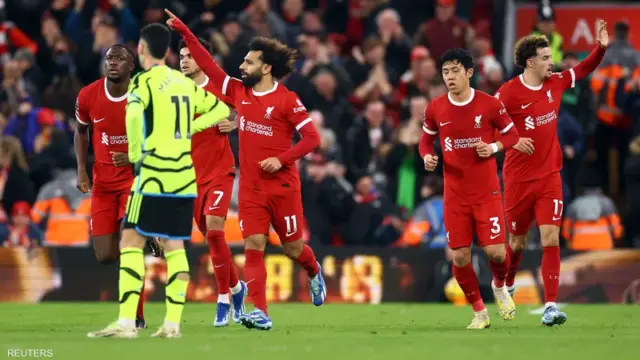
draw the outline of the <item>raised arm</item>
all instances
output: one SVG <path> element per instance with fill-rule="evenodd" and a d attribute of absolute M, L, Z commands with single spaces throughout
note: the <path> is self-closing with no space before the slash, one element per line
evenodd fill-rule
<path fill-rule="evenodd" d="M 219 86 L 222 94 L 226 96 L 226 86 L 229 81 L 229 76 L 223 69 L 219 67 L 211 55 L 199 42 L 197 38 L 185 24 L 181 20 L 168 10 L 166 8 L 165 11 L 169 17 L 167 21 L 167 25 L 179 33 L 185 42 L 194 60 L 200 68 L 211 80 L 215 86 Z"/>

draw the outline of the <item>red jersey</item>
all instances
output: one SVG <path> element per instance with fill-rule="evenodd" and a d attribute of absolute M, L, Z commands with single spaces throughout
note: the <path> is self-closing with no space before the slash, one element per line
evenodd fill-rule
<path fill-rule="evenodd" d="M 558 73 L 554 73 L 539 86 L 535 87 L 525 84 L 523 75 L 514 78 L 502 85 L 496 95 L 503 103 L 512 119 L 520 135 L 532 139 L 535 150 L 531 156 L 515 150 L 507 151 L 503 169 L 504 182 L 524 182 L 543 178 L 562 169 L 563 153 L 558 140 L 557 127 L 557 121 L 563 93 L 565 89 L 575 87 L 576 81 L 584 78 L 596 68 L 602 59 L 606 49 L 598 46 L 592 51 L 590 55 L 574 68 Z"/>
<path fill-rule="evenodd" d="M 245 87 L 240 80 L 227 76 L 222 88 L 223 94 L 230 97 L 235 104 L 239 123 L 240 161 L 241 176 L 239 185 L 258 188 L 273 186 L 280 187 L 300 188 L 299 173 L 294 159 L 289 159 L 281 157 L 291 148 L 294 132 L 301 129 L 314 126 L 306 109 L 296 94 L 290 91 L 283 85 L 276 82 L 272 89 L 260 93 Z M 272 174 L 262 170 L 259 164 L 263 160 L 270 157 L 278 157 L 283 166 L 280 170 Z"/>
<path fill-rule="evenodd" d="M 181 34 L 195 61 L 205 74 L 210 78 L 213 85 L 220 94 L 227 97 L 237 113 L 240 149 L 240 187 L 260 188 L 283 188 L 300 189 L 299 175 L 295 162 L 318 146 L 320 141 L 318 133 L 306 109 L 296 94 L 276 82 L 273 88 L 264 92 L 257 92 L 250 88 L 245 87 L 241 80 L 228 76 L 215 62 L 209 53 L 199 42 L 197 38 L 181 21 L 174 21 L 174 29 Z M 280 170 L 272 174 L 262 170 L 259 162 L 270 157 L 277 157 L 282 165 Z M 297 130 L 303 139 L 292 147 L 293 133 Z"/>
<path fill-rule="evenodd" d="M 497 174 L 497 165 L 494 157 L 484 158 L 479 157 L 474 146 L 480 142 L 492 144 L 496 129 L 504 136 L 503 143 L 505 148 L 509 148 L 517 142 L 518 136 L 513 124 L 506 110 L 499 100 L 485 93 L 471 89 L 471 98 L 464 102 L 457 102 L 452 99 L 449 94 L 441 96 L 431 101 L 426 109 L 423 130 L 427 136 L 434 136 L 439 133 L 443 156 L 445 199 L 463 205 L 471 205 L 483 203 L 500 192 L 500 186 Z M 422 157 L 432 152 L 421 146 L 421 153 Z"/>
<path fill-rule="evenodd" d="M 192 135 L 192 149 L 191 154 L 196 174 L 196 181 L 198 185 L 204 185 L 219 178 L 229 174 L 235 174 L 235 160 L 229 142 L 227 134 L 221 133 L 217 127 L 212 127 L 208 129 Z M 211 83 L 207 77 L 204 83 L 199 86 L 215 95 L 224 103 L 230 100 L 223 96 L 216 92 L 216 87 Z"/>
<path fill-rule="evenodd" d="M 107 90 L 106 78 L 102 78 L 82 88 L 76 100 L 76 119 L 81 125 L 91 126 L 92 142 L 95 158 L 93 170 L 93 181 L 94 187 L 101 187 L 111 190 L 118 190 L 130 187 L 134 177 L 132 167 L 114 167 L 111 152 L 117 152 L 128 153 L 125 119 L 125 109 L 127 102 L 128 93 L 118 98 L 112 97 Z"/>

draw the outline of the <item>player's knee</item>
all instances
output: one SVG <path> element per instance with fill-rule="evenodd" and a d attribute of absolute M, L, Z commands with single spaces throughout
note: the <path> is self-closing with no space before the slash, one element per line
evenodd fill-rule
<path fill-rule="evenodd" d="M 451 257 L 454 264 L 459 267 L 465 266 L 471 262 L 471 249 L 468 247 L 464 247 L 466 248 L 452 249 L 451 253 Z"/>
<path fill-rule="evenodd" d="M 552 225 L 544 225 L 540 227 L 541 239 L 542 247 L 559 246 L 559 227 Z"/>
<path fill-rule="evenodd" d="M 213 230 L 222 231 L 224 230 L 225 218 L 216 216 L 207 216 L 206 219 L 206 224 L 207 230 Z"/>
<path fill-rule="evenodd" d="M 502 244 L 498 244 L 500 245 L 493 245 L 485 247 L 484 250 L 485 253 L 489 259 L 491 261 L 495 263 L 503 263 L 506 257 L 506 250 L 504 245 Z"/>
<path fill-rule="evenodd" d="M 267 239 L 266 235 L 262 234 L 255 234 L 257 235 L 252 235 L 245 238 L 244 241 L 245 249 L 248 250 L 255 250 L 264 251 L 265 248 L 267 243 Z"/>
<path fill-rule="evenodd" d="M 95 253 L 96 258 L 99 263 L 104 265 L 111 264 L 117 261 L 119 257 L 119 252 L 115 251 L 102 249 L 103 250 L 96 250 Z"/>
<path fill-rule="evenodd" d="M 524 235 L 510 235 L 509 240 L 509 245 L 514 252 L 519 252 L 523 251 L 527 244 L 527 236 L 526 234 Z"/>
<path fill-rule="evenodd" d="M 286 256 L 293 259 L 297 259 L 300 255 L 303 249 L 304 245 L 303 241 L 301 239 L 296 241 L 291 242 L 283 243 L 283 250 Z"/>
<path fill-rule="evenodd" d="M 112 236 L 108 235 L 103 236 L 96 236 L 93 240 L 94 253 L 96 258 L 99 263 L 104 264 L 109 264 L 113 263 L 118 260 L 119 256 L 119 248 L 117 235 Z"/>

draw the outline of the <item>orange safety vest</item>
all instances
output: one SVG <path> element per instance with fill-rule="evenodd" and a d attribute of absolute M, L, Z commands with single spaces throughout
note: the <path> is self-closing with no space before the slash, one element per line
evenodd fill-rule
<path fill-rule="evenodd" d="M 633 73 L 631 78 L 632 80 L 636 80 L 640 79 L 640 66 L 638 67 L 637 67 Z M 628 81 L 625 85 L 625 92 L 630 92 L 631 90 L 629 82 Z"/>
<path fill-rule="evenodd" d="M 44 245 L 49 246 L 85 246 L 89 245 L 90 239 L 90 216 L 91 202 L 89 197 L 81 199 L 76 209 L 72 209 L 66 198 L 60 196 L 47 199 L 39 199 L 34 205 L 31 216 L 34 223 L 39 224 L 46 218 L 44 241 Z"/>
<path fill-rule="evenodd" d="M 600 121 L 609 126 L 627 128 L 631 123 L 631 119 L 622 112 L 616 105 L 616 90 L 618 85 L 618 81 L 624 77 L 624 68 L 618 65 L 611 65 L 599 69 L 594 72 L 590 83 L 592 91 L 598 100 L 597 116 Z"/>
<path fill-rule="evenodd" d="M 594 221 L 575 220 L 568 218 L 564 219 L 562 227 L 562 234 L 567 243 L 568 248 L 574 250 L 605 250 L 613 248 L 615 240 L 620 239 L 622 235 L 623 229 L 618 215 L 614 213 L 608 215 L 604 215 L 600 218 Z"/>

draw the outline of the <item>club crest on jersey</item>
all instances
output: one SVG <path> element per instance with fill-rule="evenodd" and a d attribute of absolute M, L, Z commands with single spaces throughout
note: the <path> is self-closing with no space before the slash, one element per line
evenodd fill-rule
<path fill-rule="evenodd" d="M 272 115 L 272 113 L 275 107 L 274 106 L 270 106 L 268 107 L 267 108 L 264 117 L 266 119 L 270 119 Z"/>
<path fill-rule="evenodd" d="M 548 90 L 546 93 L 546 94 L 548 98 L 549 103 L 553 103 L 553 98 L 551 92 L 551 90 Z"/>
<path fill-rule="evenodd" d="M 482 115 L 476 115 L 474 121 L 475 123 L 474 128 L 478 128 L 477 129 L 481 128 L 481 121 Z"/>

